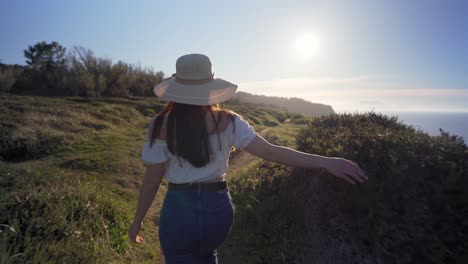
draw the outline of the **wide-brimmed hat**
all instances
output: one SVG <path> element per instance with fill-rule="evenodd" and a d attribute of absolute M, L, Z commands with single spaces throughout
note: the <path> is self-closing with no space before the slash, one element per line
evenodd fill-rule
<path fill-rule="evenodd" d="M 156 85 L 153 90 L 157 96 L 164 100 L 180 103 L 196 105 L 211 105 L 224 102 L 231 98 L 237 89 L 237 85 L 231 83 L 222 79 L 215 77 L 212 71 L 212 65 L 209 57 L 201 54 L 190 54 L 179 57 L 176 63 L 176 73 L 169 78 Z"/>

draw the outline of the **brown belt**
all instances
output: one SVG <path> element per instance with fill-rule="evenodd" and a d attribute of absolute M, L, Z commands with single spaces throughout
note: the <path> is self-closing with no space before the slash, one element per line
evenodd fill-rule
<path fill-rule="evenodd" d="M 219 182 L 204 182 L 196 183 L 198 182 L 190 183 L 185 183 L 181 184 L 169 183 L 168 188 L 170 190 L 176 190 L 197 191 L 199 192 L 204 191 L 210 191 L 227 190 L 227 183 L 226 181 L 223 181 Z"/>

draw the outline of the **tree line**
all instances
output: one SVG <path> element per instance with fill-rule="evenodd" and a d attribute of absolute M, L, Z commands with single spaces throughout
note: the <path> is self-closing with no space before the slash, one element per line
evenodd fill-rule
<path fill-rule="evenodd" d="M 26 59 L 26 66 L 16 65 L 9 65 L 0 63 L 0 92 L 54 96 L 85 96 L 90 97 L 113 96 L 117 97 L 138 96 L 147 96 L 153 94 L 152 87 L 163 80 L 165 74 L 161 71 L 156 71 L 151 68 L 119 61 L 115 63 L 112 59 L 96 57 L 92 51 L 83 47 L 74 47 L 68 51 L 56 41 L 48 43 L 43 41 L 31 46 L 24 50 L 24 55 Z"/>

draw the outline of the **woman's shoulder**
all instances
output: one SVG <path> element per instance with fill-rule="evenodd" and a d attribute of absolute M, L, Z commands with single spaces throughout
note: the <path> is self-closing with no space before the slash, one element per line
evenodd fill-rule
<path fill-rule="evenodd" d="M 234 111 L 227 109 L 222 109 L 217 111 L 220 113 L 223 117 L 224 118 L 233 122 L 237 119 L 242 118 L 240 114 L 239 114 Z"/>
<path fill-rule="evenodd" d="M 225 114 L 228 119 L 235 123 L 242 122 L 246 122 L 245 118 L 242 115 L 235 112 L 231 110 L 226 110 L 224 114 Z"/>
<path fill-rule="evenodd" d="M 216 127 L 219 132 L 225 132 L 228 127 L 234 122 L 233 113 L 232 115 L 230 111 L 227 111 L 223 109 L 224 110 L 213 111 L 213 118 L 208 115 L 207 118 L 207 130 L 211 132 L 208 133 L 211 134 L 216 133 Z"/>
<path fill-rule="evenodd" d="M 233 111 L 228 111 L 230 112 L 225 112 L 225 117 L 224 117 L 226 122 L 224 126 L 220 126 L 220 131 L 224 131 L 229 133 L 238 135 L 245 134 L 251 134 L 255 131 L 254 130 L 253 126 L 241 115 Z"/>

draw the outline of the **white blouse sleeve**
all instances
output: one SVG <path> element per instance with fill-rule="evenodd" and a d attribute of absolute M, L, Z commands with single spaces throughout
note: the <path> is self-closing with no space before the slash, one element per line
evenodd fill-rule
<path fill-rule="evenodd" d="M 257 135 L 257 134 L 252 126 L 246 121 L 240 117 L 238 116 L 235 120 L 235 128 L 234 126 L 235 131 L 233 133 L 232 144 L 235 148 L 240 149 L 242 149 L 252 142 L 252 141 Z"/>
<path fill-rule="evenodd" d="M 160 163 L 166 162 L 168 160 L 166 142 L 162 140 L 156 139 L 153 143 L 151 147 L 149 141 L 146 141 L 142 149 L 141 158 L 141 159 L 145 165 Z"/>

